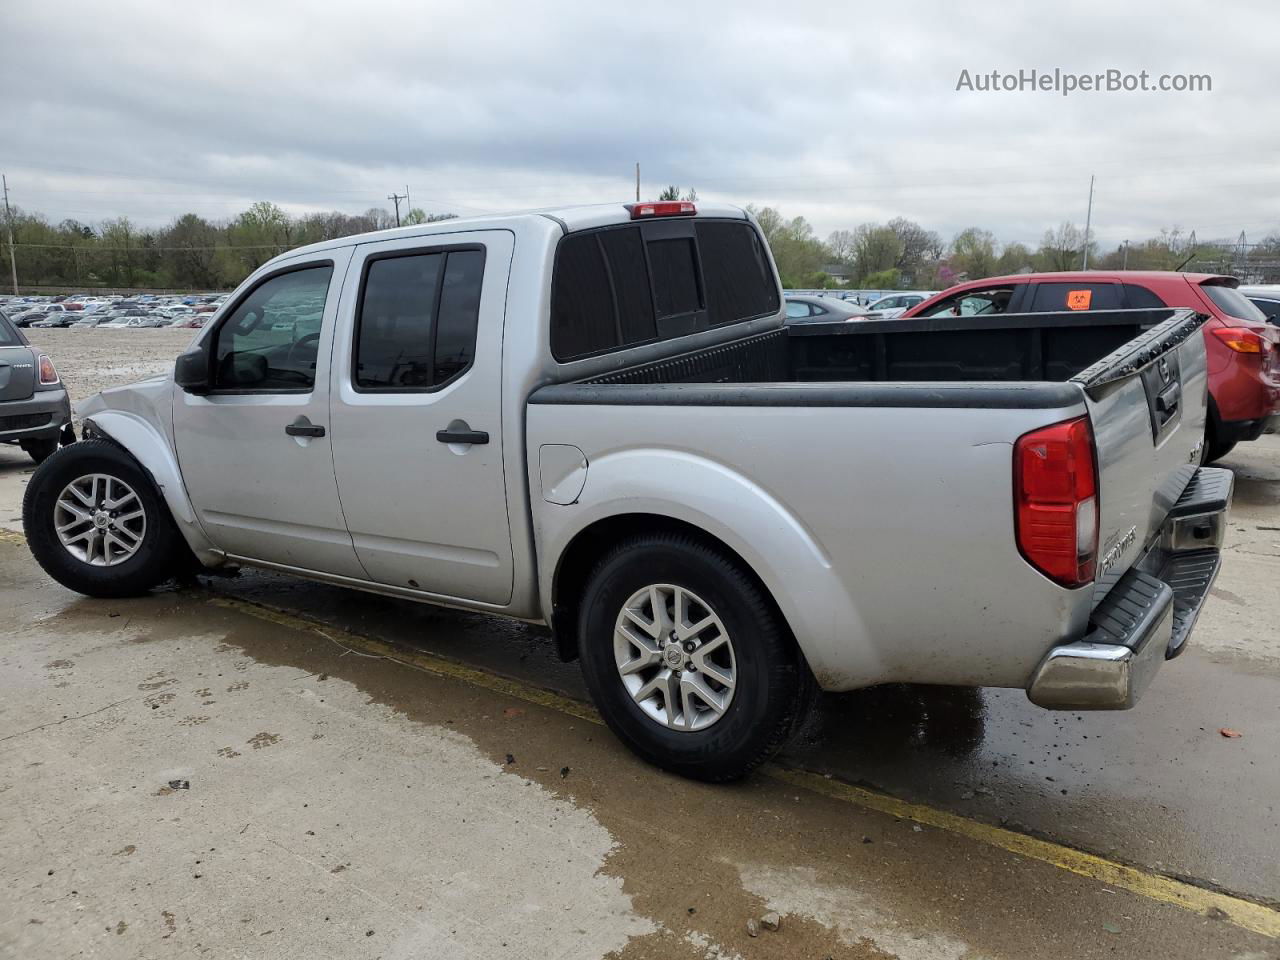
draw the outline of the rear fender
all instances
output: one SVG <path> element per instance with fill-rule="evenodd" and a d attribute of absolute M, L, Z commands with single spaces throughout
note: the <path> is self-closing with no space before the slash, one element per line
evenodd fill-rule
<path fill-rule="evenodd" d="M 723 542 L 743 559 L 763 583 L 778 606 L 822 688 L 830 690 L 849 690 L 875 682 L 885 672 L 862 622 L 819 542 L 783 504 L 760 486 L 725 465 L 685 451 L 662 449 L 635 449 L 591 459 L 582 493 L 571 506 L 538 505 L 537 528 L 540 555 L 549 561 L 540 565 L 540 593 L 545 620 L 552 622 L 553 579 L 561 557 L 581 532 L 610 517 L 640 514 L 674 518 L 699 529 Z"/>

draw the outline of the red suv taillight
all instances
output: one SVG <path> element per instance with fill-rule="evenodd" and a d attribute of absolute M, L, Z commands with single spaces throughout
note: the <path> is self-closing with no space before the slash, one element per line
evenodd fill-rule
<path fill-rule="evenodd" d="M 1014 448 L 1014 487 L 1016 534 L 1019 550 L 1027 561 L 1052 580 L 1070 588 L 1083 585 L 1094 579 L 1098 537 L 1098 511 L 1095 446 L 1088 417 L 1081 417 L 1028 433 L 1019 438 Z"/>
<path fill-rule="evenodd" d="M 1264 354 L 1270 351 L 1272 346 L 1268 340 L 1255 331 L 1242 327 L 1217 327 L 1210 330 L 1211 334 L 1226 345 L 1230 349 L 1236 352 L 1243 353 Z"/>

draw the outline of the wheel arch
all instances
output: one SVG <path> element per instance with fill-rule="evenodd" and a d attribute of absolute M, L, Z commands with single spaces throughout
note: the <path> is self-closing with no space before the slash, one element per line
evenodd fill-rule
<path fill-rule="evenodd" d="M 155 427 L 141 418 L 123 411 L 105 410 L 94 414 L 86 420 L 82 432 L 86 438 L 97 438 L 110 441 L 127 453 L 148 475 L 169 511 L 175 525 L 197 558 L 205 565 L 215 565 L 222 562 L 222 554 L 216 551 L 201 527 L 181 479 L 180 469 L 171 447 Z"/>
<path fill-rule="evenodd" d="M 771 591 L 748 562 L 733 547 L 693 523 L 663 514 L 637 512 L 608 515 L 591 523 L 578 532 L 559 555 L 552 578 L 550 623 L 561 660 L 577 659 L 576 626 L 580 593 L 600 557 L 613 546 L 634 536 L 657 533 L 687 536 L 726 556 L 757 583 L 785 622 Z"/>

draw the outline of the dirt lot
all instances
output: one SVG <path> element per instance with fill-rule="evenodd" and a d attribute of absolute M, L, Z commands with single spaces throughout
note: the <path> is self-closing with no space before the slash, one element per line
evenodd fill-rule
<path fill-rule="evenodd" d="M 92 328 L 84 330 L 58 329 L 29 329 L 25 331 L 30 341 L 52 357 L 72 397 L 73 404 L 112 385 L 132 382 L 171 370 L 175 359 L 193 339 L 197 330 L 139 329 L 106 330 Z"/>
<path fill-rule="evenodd" d="M 826 698 L 804 737 L 777 765 L 738 786 L 713 788 L 671 778 L 637 761 L 594 721 L 574 665 L 559 664 L 537 628 L 254 573 L 114 603 L 77 597 L 53 583 L 32 563 L 19 533 L 0 530 L 0 745 L 0 957 L 223 957 L 747 958 L 1218 957 L 1254 960 L 1280 956 L 1280 590 L 1280 438 L 1268 438 L 1231 456 L 1238 487 L 1224 569 L 1186 655 L 1165 668 L 1140 705 L 1128 714 L 1045 714 L 1018 692 L 892 687 Z M 36 331 L 75 394 L 167 369 L 189 331 Z M 0 447 L 0 528 L 19 531 L 19 502 L 32 466 L 16 450 Z M 782 927 L 748 935 L 747 920 L 777 912 Z"/>

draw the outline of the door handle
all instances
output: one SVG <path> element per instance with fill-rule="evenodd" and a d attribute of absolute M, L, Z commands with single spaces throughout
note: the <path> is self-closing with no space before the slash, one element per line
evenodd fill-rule
<path fill-rule="evenodd" d="M 286 425 L 285 431 L 288 436 L 298 437 L 318 438 L 326 435 L 325 427 L 305 422 L 305 418 L 300 418 L 301 422 L 294 422 Z"/>
<path fill-rule="evenodd" d="M 445 429 L 437 431 L 436 438 L 439 442 L 450 444 L 488 444 L 490 435 L 486 431 L 472 430 L 466 422 L 455 420 Z"/>

